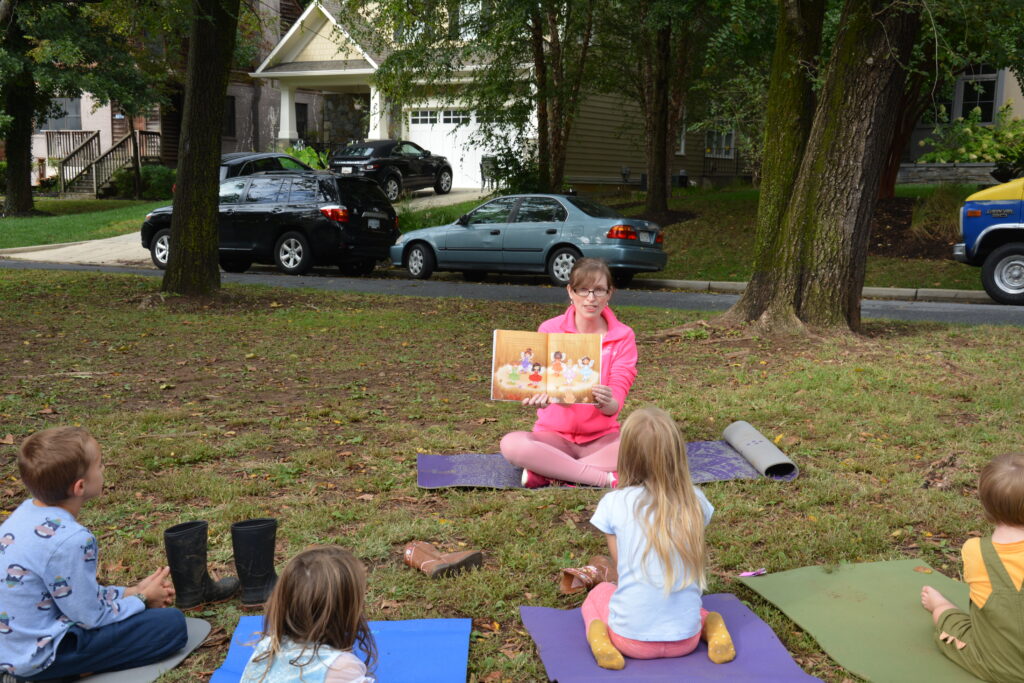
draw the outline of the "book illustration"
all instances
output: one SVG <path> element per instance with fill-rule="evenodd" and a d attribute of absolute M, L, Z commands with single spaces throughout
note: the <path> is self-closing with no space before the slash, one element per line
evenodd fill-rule
<path fill-rule="evenodd" d="M 594 403 L 591 388 L 600 382 L 601 334 L 545 333 L 525 331 L 495 330 L 493 347 L 491 399 L 518 401 L 545 392 L 552 403 Z"/>

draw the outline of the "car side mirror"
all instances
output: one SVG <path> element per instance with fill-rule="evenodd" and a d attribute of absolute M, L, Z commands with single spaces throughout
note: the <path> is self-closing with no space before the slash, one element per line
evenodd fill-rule
<path fill-rule="evenodd" d="M 456 224 L 463 226 L 468 226 L 470 218 L 468 214 L 466 214 L 461 216 L 456 220 Z"/>
<path fill-rule="evenodd" d="M 428 157 L 432 156 L 430 151 L 428 150 L 423 150 L 422 155 L 424 157 Z"/>

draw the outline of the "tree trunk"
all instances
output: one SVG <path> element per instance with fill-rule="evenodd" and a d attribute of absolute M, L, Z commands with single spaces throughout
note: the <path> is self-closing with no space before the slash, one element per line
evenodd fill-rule
<path fill-rule="evenodd" d="M 0 85 L 0 91 L 3 95 L 3 109 L 12 118 L 5 139 L 5 146 L 7 161 L 7 177 L 6 192 L 3 215 L 30 214 L 33 209 L 31 178 L 32 165 L 31 146 L 37 89 L 30 69 L 26 64 L 16 77 Z M 29 46 L 15 17 L 7 25 L 4 46 L 16 55 L 24 55 Z"/>
<path fill-rule="evenodd" d="M 880 181 L 878 199 L 890 199 L 895 197 L 895 186 L 905 150 L 910 143 L 914 129 L 932 100 L 933 95 L 939 84 L 935 82 L 936 76 L 933 68 L 930 73 L 917 72 L 907 79 L 907 85 L 897 107 L 900 116 L 887 154 Z"/>
<path fill-rule="evenodd" d="M 547 66 L 544 49 L 544 35 L 543 22 L 538 9 L 534 8 L 531 12 L 530 26 L 531 32 L 531 42 L 534 64 L 536 92 L 538 177 L 538 191 L 547 192 L 551 190 L 548 101 L 548 79 Z"/>
<path fill-rule="evenodd" d="M 771 326 L 781 318 L 785 324 L 793 317 L 813 327 L 860 329 L 860 299 L 865 273 L 868 234 L 884 156 L 891 141 L 898 114 L 896 110 L 905 79 L 904 66 L 920 26 L 919 16 L 887 0 L 846 0 L 836 40 L 793 192 L 779 223 L 786 241 L 777 243 L 778 259 L 786 264 L 786 270 L 764 273 L 751 288 L 764 305 L 758 320 Z"/>
<path fill-rule="evenodd" d="M 240 0 L 194 0 L 195 17 L 190 42 L 176 190 L 172 218 L 170 255 L 163 282 L 163 290 L 190 296 L 209 296 L 221 287 L 218 263 L 218 172 L 220 161 L 220 142 L 227 86 L 234 48 Z"/>
<path fill-rule="evenodd" d="M 723 317 L 726 322 L 759 321 L 766 328 L 801 328 L 795 310 L 795 298 L 800 285 L 800 234 L 797 226 L 783 224 L 783 216 L 792 193 L 814 117 L 815 99 L 808 66 L 815 63 L 820 47 L 825 0 L 786 0 L 781 3 L 772 62 L 765 125 L 764 155 L 762 165 L 762 179 L 757 217 L 753 274 L 746 290 L 739 300 Z"/>
<path fill-rule="evenodd" d="M 668 141 L 670 95 L 670 80 L 669 67 L 671 60 L 671 39 L 672 29 L 670 25 L 663 25 L 656 30 L 653 45 L 651 76 L 652 85 L 649 111 L 645 112 L 649 122 L 647 126 L 646 145 L 648 168 L 648 183 L 645 210 L 649 213 L 667 213 L 669 196 Z"/>

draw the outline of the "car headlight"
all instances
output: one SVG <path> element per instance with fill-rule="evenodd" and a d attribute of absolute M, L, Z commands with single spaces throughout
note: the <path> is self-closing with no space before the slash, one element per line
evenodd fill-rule
<path fill-rule="evenodd" d="M 402 245 L 406 242 L 407 238 L 407 236 L 403 234 L 399 236 L 395 243 L 396 247 L 398 245 Z"/>

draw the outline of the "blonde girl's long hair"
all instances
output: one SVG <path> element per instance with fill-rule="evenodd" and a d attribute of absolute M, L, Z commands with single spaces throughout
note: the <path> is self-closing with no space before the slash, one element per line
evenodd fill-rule
<path fill-rule="evenodd" d="M 365 663 L 372 670 L 377 658 L 376 646 L 364 615 L 366 587 L 365 569 L 360 561 L 347 550 L 338 546 L 320 546 L 304 550 L 294 557 L 283 570 L 267 603 L 265 619 L 265 635 L 270 638 L 269 648 L 255 660 L 267 660 L 267 672 L 281 649 L 282 640 L 286 637 L 305 646 L 301 654 L 288 663 L 301 667 L 311 662 L 321 646 L 326 645 L 339 650 L 352 650 L 357 643 L 366 654 Z"/>
<path fill-rule="evenodd" d="M 646 539 L 641 561 L 645 574 L 650 555 L 655 554 L 664 569 L 666 594 L 690 584 L 697 584 L 703 591 L 706 587 L 706 551 L 704 539 L 704 514 L 691 480 L 683 437 L 669 414 L 657 407 L 646 407 L 635 411 L 626 419 L 622 427 L 618 461 L 619 487 L 641 486 L 643 491 L 636 504 L 635 514 Z"/>

